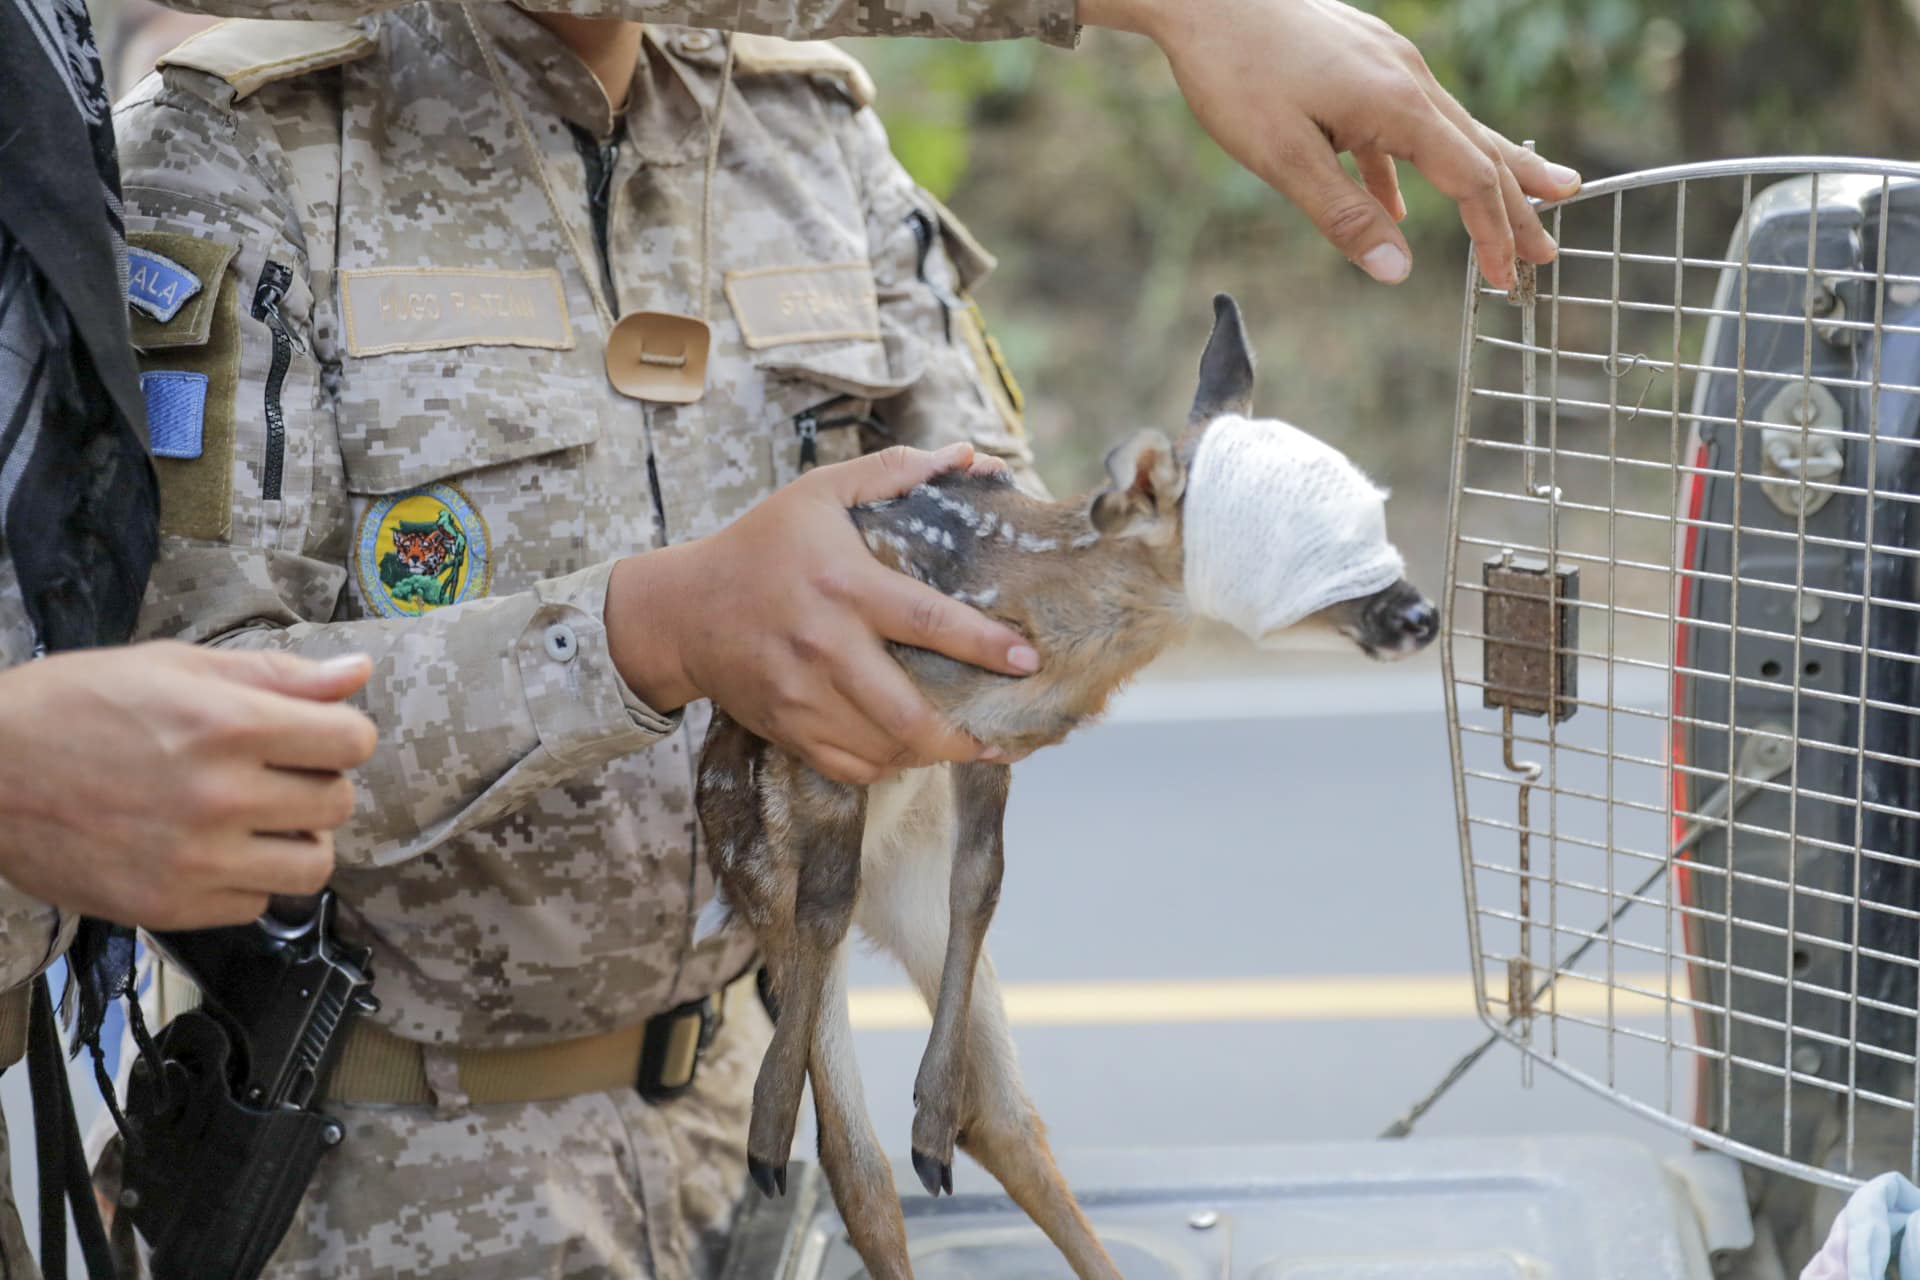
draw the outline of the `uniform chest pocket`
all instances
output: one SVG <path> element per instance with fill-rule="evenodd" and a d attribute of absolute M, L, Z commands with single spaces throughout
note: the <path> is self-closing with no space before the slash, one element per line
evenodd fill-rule
<path fill-rule="evenodd" d="M 775 486 L 783 485 L 817 466 L 846 461 L 892 443 L 885 402 L 913 385 L 922 374 L 922 361 L 894 351 L 880 339 L 859 339 L 829 343 L 788 343 L 754 351 L 755 367 L 769 378 L 767 438 Z"/>
<path fill-rule="evenodd" d="M 596 370 L 577 369 L 564 353 L 501 348 L 473 347 L 348 359 L 341 368 L 337 395 L 338 431 L 348 490 L 355 495 L 389 495 L 433 482 L 484 471 L 590 443 L 599 437 L 604 377 Z"/>
<path fill-rule="evenodd" d="M 337 397 L 339 440 L 353 515 L 347 557 L 359 611 L 387 617 L 417 617 L 432 609 L 514 591 L 579 568 L 594 551 L 581 524 L 592 505 L 591 447 L 601 435 L 595 399 L 604 399 L 604 375 L 574 370 L 568 353 L 476 347 L 346 359 L 341 370 Z"/>

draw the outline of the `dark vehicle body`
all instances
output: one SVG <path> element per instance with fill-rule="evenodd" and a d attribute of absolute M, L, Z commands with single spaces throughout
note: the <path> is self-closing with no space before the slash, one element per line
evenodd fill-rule
<path fill-rule="evenodd" d="M 1900 277 L 1920 277 L 1920 184 L 1830 174 L 1781 182 L 1758 192 L 1727 250 L 1694 383 L 1691 476 L 1683 488 L 1674 709 L 1675 814 L 1710 815 L 1732 787 L 1734 814 L 1699 841 L 1681 885 L 1695 997 L 1715 1012 L 1695 1018 L 1695 1036 L 1715 1053 L 1698 1081 L 1698 1123 L 1753 1151 L 1857 1177 L 1912 1164 L 1920 922 L 1920 580 L 1920 395 L 1920 286 Z M 1808 1256 L 1838 1194 L 1750 1165 L 1749 1196 L 1788 1259 Z M 1761 740 L 1774 746 L 1771 764 L 1754 765 Z"/>

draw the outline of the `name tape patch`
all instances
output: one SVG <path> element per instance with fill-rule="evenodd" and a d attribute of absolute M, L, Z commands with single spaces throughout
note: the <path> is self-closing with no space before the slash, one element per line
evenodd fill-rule
<path fill-rule="evenodd" d="M 726 292 L 749 348 L 756 350 L 786 343 L 880 338 L 878 304 L 869 263 L 856 263 L 754 269 L 727 274 Z"/>
<path fill-rule="evenodd" d="M 189 300 L 201 291 L 203 284 L 197 275 L 172 259 L 147 249 L 128 245 L 129 265 L 128 301 L 131 306 L 163 324 L 172 321 Z"/>
<path fill-rule="evenodd" d="M 160 458 L 191 460 L 200 458 L 203 452 L 209 379 L 207 375 L 182 371 L 153 371 L 140 374 L 140 383 L 146 405 L 153 455 Z"/>
<path fill-rule="evenodd" d="M 339 276 L 347 351 L 354 356 L 490 345 L 567 349 L 575 345 L 558 270 L 502 271 L 448 268 L 378 268 L 345 270 Z"/>

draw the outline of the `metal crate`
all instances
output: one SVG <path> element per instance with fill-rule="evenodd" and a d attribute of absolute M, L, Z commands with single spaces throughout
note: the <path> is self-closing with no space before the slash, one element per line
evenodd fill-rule
<path fill-rule="evenodd" d="M 1892 1167 L 1920 1179 L 1920 713 L 1920 167 L 1844 159 L 1792 158 L 1667 168 L 1596 183 L 1544 214 L 1561 256 L 1509 295 L 1487 288 L 1469 264 L 1462 338 L 1443 656 L 1470 946 L 1482 1017 L 1523 1056 L 1755 1166 L 1838 1188 Z"/>

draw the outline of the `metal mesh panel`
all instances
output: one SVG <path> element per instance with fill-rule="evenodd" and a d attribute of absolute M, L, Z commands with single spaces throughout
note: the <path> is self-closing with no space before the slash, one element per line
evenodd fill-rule
<path fill-rule="evenodd" d="M 1486 288 L 1470 262 L 1463 330 L 1443 649 L 1470 939 L 1483 1018 L 1526 1054 L 1652 1117 L 1757 1164 L 1839 1186 L 1893 1167 L 1920 1178 L 1920 999 L 1920 565 L 1920 167 L 1806 158 L 1664 169 L 1600 183 L 1544 214 L 1562 254 L 1511 296 Z"/>

